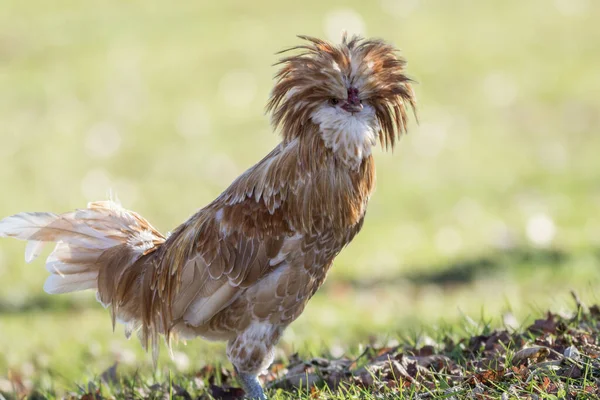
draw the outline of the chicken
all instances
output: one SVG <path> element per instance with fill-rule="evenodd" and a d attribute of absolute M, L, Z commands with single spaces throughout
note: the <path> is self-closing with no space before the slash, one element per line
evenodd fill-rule
<path fill-rule="evenodd" d="M 286 327 L 301 314 L 307 302 L 323 283 L 335 257 L 360 231 L 375 183 L 375 167 L 371 149 L 379 142 L 383 148 L 393 148 L 400 135 L 407 131 L 407 109 L 415 110 L 415 99 L 410 80 L 405 74 L 405 61 L 393 46 L 376 39 L 344 36 L 340 46 L 312 37 L 301 36 L 302 44 L 285 51 L 267 107 L 274 129 L 280 132 L 282 140 L 267 156 L 240 176 L 218 197 L 174 230 L 167 238 L 141 216 L 111 201 L 91 202 L 87 208 L 63 214 L 43 213 L 20 213 L 0 221 L 0 235 L 28 241 L 25 258 L 28 263 L 37 257 L 44 243 L 57 242 L 46 263 L 50 275 L 43 286 L 46 292 L 53 294 L 93 289 L 100 303 L 111 310 L 113 326 L 118 322 L 125 324 L 126 336 L 137 331 L 143 346 L 157 356 L 161 334 L 169 346 L 174 338 L 195 338 L 227 341 L 227 353 L 249 398 L 266 399 L 257 377 L 272 362 L 275 346 Z"/>

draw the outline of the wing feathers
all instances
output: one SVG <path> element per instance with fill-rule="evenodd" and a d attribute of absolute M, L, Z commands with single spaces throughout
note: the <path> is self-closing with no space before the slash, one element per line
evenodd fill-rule
<path fill-rule="evenodd" d="M 228 283 L 224 283 L 213 293 L 207 297 L 199 297 L 189 306 L 184 315 L 184 321 L 193 326 L 200 326 L 208 321 L 234 299 L 235 294 L 238 293 L 238 288 L 232 286 Z"/>

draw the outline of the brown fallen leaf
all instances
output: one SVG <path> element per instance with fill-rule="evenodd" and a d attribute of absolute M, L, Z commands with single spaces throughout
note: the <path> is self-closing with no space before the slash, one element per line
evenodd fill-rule
<path fill-rule="evenodd" d="M 549 355 L 551 350 L 546 347 L 538 346 L 532 347 L 524 348 L 516 352 L 513 357 L 512 360 L 513 365 L 518 365 L 525 362 L 530 361 L 533 363 L 537 363 L 542 361 L 546 359 Z"/>
<path fill-rule="evenodd" d="M 535 320 L 533 324 L 527 329 L 532 332 L 543 333 L 555 333 L 557 328 L 556 315 L 548 311 L 546 319 L 541 319 Z"/>
<path fill-rule="evenodd" d="M 245 394 L 244 390 L 240 388 L 228 387 L 223 387 L 215 385 L 211 385 L 209 388 L 209 391 L 212 397 L 216 400 L 241 400 L 244 398 Z"/>
<path fill-rule="evenodd" d="M 445 371 L 452 375 L 461 375 L 462 371 L 460 367 L 453 361 L 448 357 L 444 355 L 439 355 L 435 355 L 425 356 L 424 357 L 418 356 L 407 356 L 408 360 L 413 360 L 417 362 L 420 367 L 426 368 L 432 371 L 437 372 Z"/>
<path fill-rule="evenodd" d="M 478 386 L 479 388 L 480 384 L 486 385 L 492 383 L 499 382 L 505 374 L 505 370 L 486 370 L 482 372 L 472 375 L 467 379 L 467 383 L 473 386 Z"/>
<path fill-rule="evenodd" d="M 583 372 L 582 371 L 579 367 L 575 365 L 572 365 L 560 370 L 557 374 L 568 378 L 577 379 L 583 376 Z"/>
<path fill-rule="evenodd" d="M 299 389 L 300 387 L 305 388 L 310 388 L 315 386 L 323 380 L 321 376 L 315 372 L 305 372 L 307 373 L 288 374 L 281 378 L 275 381 L 271 382 L 267 387 L 271 388 L 289 390 Z"/>
<path fill-rule="evenodd" d="M 97 393 L 87 393 L 81 396 L 80 399 L 81 400 L 102 400 L 103 398 L 100 394 L 96 392 Z"/>

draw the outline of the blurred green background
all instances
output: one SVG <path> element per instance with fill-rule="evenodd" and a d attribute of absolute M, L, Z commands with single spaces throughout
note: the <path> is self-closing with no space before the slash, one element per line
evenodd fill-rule
<path fill-rule="evenodd" d="M 0 14 L 0 217 L 23 211 L 67 211 L 115 193 L 126 208 L 137 210 L 165 233 L 218 195 L 235 177 L 266 154 L 279 141 L 263 111 L 275 73 L 276 51 L 298 44 L 297 33 L 339 41 L 341 30 L 384 38 L 401 48 L 417 85 L 420 125 L 413 124 L 393 154 L 377 150 L 378 185 L 362 232 L 338 258 L 329 280 L 286 334 L 279 354 L 328 352 L 336 357 L 373 341 L 381 343 L 454 329 L 461 320 L 491 320 L 494 325 L 522 323 L 547 307 L 559 311 L 570 306 L 569 290 L 575 289 L 585 301 L 596 302 L 600 278 L 600 5 L 594 0 L 467 1 L 419 0 L 266 2 L 133 0 L 43 1 L 2 0 Z M 41 290 L 46 273 L 40 260 L 25 266 L 22 243 L 0 240 L 0 390 L 6 390 L 8 374 L 28 376 L 26 384 L 65 390 L 86 377 L 99 374 L 116 360 L 150 370 L 150 359 L 135 341 L 126 342 L 119 327 L 113 335 L 108 313 L 94 301 L 93 292 L 51 297 Z M 164 354 L 160 367 L 188 371 L 224 358 L 223 346 L 197 340 L 177 348 L 173 362 Z"/>

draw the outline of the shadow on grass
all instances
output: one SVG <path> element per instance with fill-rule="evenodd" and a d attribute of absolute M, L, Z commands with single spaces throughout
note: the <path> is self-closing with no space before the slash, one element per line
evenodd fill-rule
<path fill-rule="evenodd" d="M 429 285 L 448 286 L 454 286 L 469 285 L 483 276 L 488 277 L 501 272 L 511 270 L 517 270 L 521 268 L 543 268 L 558 269 L 569 263 L 574 255 L 561 249 L 539 249 L 523 247 L 500 251 L 487 255 L 453 261 L 449 263 L 431 267 L 426 270 L 417 266 L 408 270 L 421 272 L 402 273 L 397 275 L 374 279 L 350 279 L 343 282 L 357 288 L 366 288 L 386 286 L 392 286 L 402 283 L 408 283 L 417 286 Z M 600 261 L 600 251 L 596 251 L 594 255 Z"/>
<path fill-rule="evenodd" d="M 51 310 L 54 312 L 68 312 L 88 309 L 97 305 L 96 301 L 77 298 L 75 299 L 69 296 L 52 296 L 42 292 L 33 296 L 29 297 L 24 301 L 20 302 L 11 302 L 10 299 L 0 299 L 0 316 L 4 315 Z"/>
<path fill-rule="evenodd" d="M 542 249 L 519 248 L 500 252 L 491 255 L 457 261 L 448 265 L 444 265 L 434 271 L 430 271 L 423 273 L 417 273 L 406 276 L 407 280 L 417 285 L 430 284 L 444 285 L 453 284 L 470 284 L 483 274 L 487 276 L 510 268 L 516 268 L 534 265 L 545 268 L 558 268 L 568 262 L 570 257 L 569 254 L 564 251 L 556 249 Z"/>

